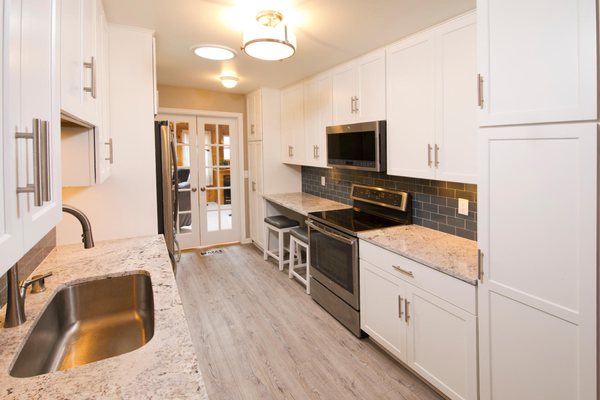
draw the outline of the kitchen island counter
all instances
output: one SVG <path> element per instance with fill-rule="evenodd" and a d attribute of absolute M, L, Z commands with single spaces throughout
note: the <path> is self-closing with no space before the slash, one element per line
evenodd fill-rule
<path fill-rule="evenodd" d="M 51 399 L 66 398 L 71 399 L 140 398 L 151 399 L 184 398 L 207 399 L 206 389 L 197 362 L 188 327 L 165 244 L 162 236 L 145 237 L 96 243 L 94 248 L 85 250 L 81 244 L 56 247 L 34 272 L 38 274 L 52 272 L 52 276 L 46 279 L 46 291 L 38 294 L 28 293 L 25 303 L 26 323 L 14 328 L 0 328 L 0 396 L 4 399 Z M 9 370 L 25 339 L 47 304 L 56 292 L 69 284 L 108 277 L 128 275 L 135 272 L 150 273 L 154 297 L 155 319 L 154 336 L 146 345 L 127 353 L 74 368 L 26 378 L 16 378 L 9 375 Z M 5 306 L 0 312 L 0 324 L 4 324 Z"/>

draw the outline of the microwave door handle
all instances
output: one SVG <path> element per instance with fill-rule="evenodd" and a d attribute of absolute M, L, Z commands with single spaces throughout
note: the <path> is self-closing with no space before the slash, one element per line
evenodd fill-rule
<path fill-rule="evenodd" d="M 307 224 L 310 228 L 315 230 L 329 237 L 340 241 L 346 244 L 350 245 L 354 245 L 356 241 L 356 238 L 350 239 L 340 235 L 324 229 L 316 225 L 308 219 Z"/>

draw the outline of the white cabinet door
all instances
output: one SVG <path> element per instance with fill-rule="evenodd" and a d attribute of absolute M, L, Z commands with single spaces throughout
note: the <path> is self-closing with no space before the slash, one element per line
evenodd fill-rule
<path fill-rule="evenodd" d="M 483 108 L 479 113 L 479 126 L 510 125 L 549 122 L 592 120 L 597 119 L 596 78 L 597 65 L 596 44 L 596 0 L 558 0 L 549 2 L 544 0 L 477 0 L 478 26 L 478 57 L 479 71 L 483 80 Z"/>
<path fill-rule="evenodd" d="M 332 79 L 330 73 L 314 78 L 304 83 L 304 123 L 306 144 L 305 142 L 305 160 L 304 164 L 313 166 L 326 167 L 327 163 L 326 144 L 326 127 L 332 125 L 332 115 L 333 111 L 332 94 Z"/>
<path fill-rule="evenodd" d="M 438 81 L 438 88 L 436 97 L 438 114 L 436 132 L 437 157 L 433 159 L 437 162 L 436 179 L 455 182 L 477 183 L 477 91 L 476 80 L 472 77 L 476 76 L 476 17 L 474 13 L 440 25 L 438 32 L 438 39 L 437 64 L 439 68 L 437 73 Z"/>
<path fill-rule="evenodd" d="M 263 224 L 264 214 L 262 202 L 263 182 L 263 168 L 262 141 L 252 141 L 248 143 L 248 157 L 249 179 L 249 208 L 250 238 L 261 246 L 263 241 L 263 232 L 262 228 Z"/>
<path fill-rule="evenodd" d="M 433 166 L 433 154 L 435 142 L 435 88 L 434 59 L 434 42 L 432 32 L 425 32 L 391 46 L 387 48 L 387 147 L 388 151 L 387 160 L 387 174 L 421 178 L 433 178 L 435 174 Z"/>
<path fill-rule="evenodd" d="M 404 315 L 403 302 L 406 297 L 405 292 L 405 284 L 364 260 L 360 261 L 360 285 L 361 329 L 401 360 L 407 361 L 406 350 L 406 326 L 403 321 Z"/>
<path fill-rule="evenodd" d="M 357 74 L 356 99 L 355 106 L 357 118 L 357 122 L 364 122 L 382 120 L 386 120 L 386 61 L 385 50 L 379 50 L 358 59 L 356 66 Z"/>
<path fill-rule="evenodd" d="M 97 15 L 97 0 L 63 0 L 61 6 L 61 24 L 60 28 L 61 36 L 61 106 L 62 110 L 90 124 L 97 125 L 99 116 L 98 89 L 100 82 L 98 73 L 99 65 L 102 61 L 98 59 L 96 51 Z"/>
<path fill-rule="evenodd" d="M 42 206 L 34 206 L 34 194 L 24 194 L 20 196 L 24 227 L 23 234 L 24 251 L 29 250 L 61 220 L 62 212 L 60 166 L 60 99 L 58 51 L 58 42 L 55 37 L 58 33 L 58 6 L 56 1 L 22 0 L 21 35 L 21 74 L 20 79 L 21 93 L 20 128 L 26 132 L 32 132 L 32 121 L 37 118 L 41 121 L 43 134 L 43 126 L 47 125 L 48 135 L 47 149 L 42 148 L 42 153 L 46 152 L 48 159 L 48 174 L 40 171 L 42 182 L 48 186 L 49 200 L 43 202 Z M 34 184 L 33 159 L 34 154 L 31 141 L 21 141 L 24 146 L 20 146 L 19 155 L 24 174 L 20 183 Z"/>
<path fill-rule="evenodd" d="M 281 91 L 281 128 L 282 162 L 294 164 L 302 164 L 305 158 L 304 135 L 304 97 L 302 84 L 298 84 Z"/>
<path fill-rule="evenodd" d="M 0 84 L 2 98 L 7 98 L 12 93 L 11 97 L 13 101 L 4 103 L 0 113 L 0 119 L 3 133 L 0 143 L 0 165 L 2 169 L 0 176 L 0 224 L 0 274 L 2 274 L 18 260 L 24 252 L 22 240 L 22 224 L 18 216 L 18 198 L 16 194 L 17 180 L 17 163 L 15 159 L 16 150 L 15 127 L 19 122 L 14 116 L 20 102 L 19 85 L 19 64 L 9 61 L 19 57 L 20 51 L 20 34 L 13 24 L 16 21 L 20 21 L 20 1 L 5 1 L 4 7 L 0 7 L 0 30 L 4 35 L 4 41 L 0 42 L 0 56 L 2 60 L 0 66 L 2 77 Z M 4 26 L 5 16 L 8 24 Z"/>
<path fill-rule="evenodd" d="M 348 63 L 334 69 L 332 73 L 333 85 L 333 123 L 337 125 L 346 123 L 355 122 L 356 118 L 354 111 L 354 99 L 356 95 L 356 71 L 354 63 Z"/>
<path fill-rule="evenodd" d="M 407 364 L 451 399 L 478 399 L 477 363 L 477 329 L 475 316 L 431 294 L 412 285 L 407 284 L 405 307 L 404 311 L 406 320 L 408 357 Z"/>
<path fill-rule="evenodd" d="M 597 304 L 597 123 L 583 123 L 480 129 L 481 180 L 478 188 L 481 219 L 478 224 L 479 245 L 483 253 L 483 279 L 478 288 L 481 399 L 590 399 L 596 397 L 597 383 Z"/>
<path fill-rule="evenodd" d="M 248 141 L 262 140 L 262 106 L 261 91 L 259 90 L 252 93 L 247 96 L 247 115 L 248 121 L 247 125 L 248 133 Z"/>

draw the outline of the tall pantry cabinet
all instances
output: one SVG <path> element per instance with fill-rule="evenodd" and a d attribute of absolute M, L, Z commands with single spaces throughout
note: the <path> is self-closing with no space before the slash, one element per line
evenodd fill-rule
<path fill-rule="evenodd" d="M 478 284 L 480 399 L 597 399 L 597 362 L 598 202 L 597 171 L 598 167 L 596 6 L 595 0 L 561 0 L 549 2 L 542 0 L 478 0 L 477 5 L 478 20 L 479 150 L 478 234 L 480 250 L 480 280 Z"/>
<path fill-rule="evenodd" d="M 60 97 L 58 61 L 59 35 L 58 1 L 8 0 L 3 3 L 2 31 L 4 39 L 2 45 L 2 92 L 3 104 L 1 114 L 2 125 L 1 158 L 2 171 L 0 183 L 0 254 L 0 273 L 3 273 L 61 220 L 60 140 Z"/>
<path fill-rule="evenodd" d="M 266 207 L 263 195 L 277 193 L 301 191 L 301 167 L 282 164 L 281 154 L 281 95 L 279 90 L 266 88 L 262 88 L 249 94 L 246 99 L 247 109 L 248 180 L 248 206 L 250 230 L 249 228 L 250 239 L 257 245 L 262 248 L 264 231 L 263 227 Z"/>

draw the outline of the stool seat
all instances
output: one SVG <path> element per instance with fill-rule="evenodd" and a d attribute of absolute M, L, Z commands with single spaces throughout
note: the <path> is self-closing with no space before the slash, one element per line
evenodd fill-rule
<path fill-rule="evenodd" d="M 306 227 L 300 228 L 301 227 L 297 227 L 290 230 L 290 234 L 301 241 L 305 243 L 308 243 L 309 239 L 308 235 L 308 231 Z"/>
<path fill-rule="evenodd" d="M 283 215 L 278 215 L 274 216 L 265 217 L 264 222 L 273 226 L 279 229 L 289 228 L 299 226 L 298 222 Z"/>

